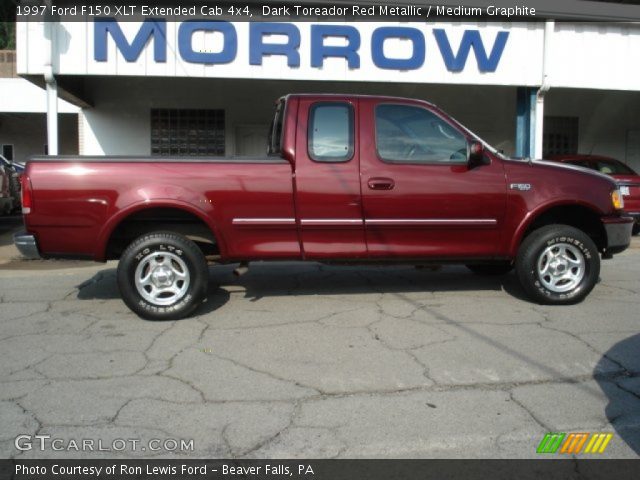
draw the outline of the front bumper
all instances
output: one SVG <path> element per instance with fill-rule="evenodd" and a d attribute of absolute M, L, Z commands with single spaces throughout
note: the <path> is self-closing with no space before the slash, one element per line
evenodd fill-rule
<path fill-rule="evenodd" d="M 634 219 L 625 215 L 624 217 L 615 217 L 603 218 L 603 224 L 606 232 L 607 238 L 606 254 L 609 256 L 623 251 L 630 245 L 632 234 Z"/>
<path fill-rule="evenodd" d="M 25 232 L 14 234 L 14 243 L 17 248 L 23 256 L 29 259 L 37 259 L 41 258 L 37 245 L 36 240 L 34 235 L 29 234 Z"/>

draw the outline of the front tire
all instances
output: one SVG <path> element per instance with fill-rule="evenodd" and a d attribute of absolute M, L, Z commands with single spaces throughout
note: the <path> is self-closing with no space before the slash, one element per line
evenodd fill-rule
<path fill-rule="evenodd" d="M 533 232 L 525 239 L 519 249 L 516 261 L 516 270 L 520 281 L 525 291 L 535 300 L 540 303 L 553 305 L 572 304 L 580 302 L 591 292 L 598 280 L 600 271 L 600 257 L 596 246 L 590 237 L 580 230 L 566 225 L 548 225 Z"/>
<path fill-rule="evenodd" d="M 121 256 L 117 271 L 117 282 L 124 302 L 133 311 L 141 317 L 154 320 L 173 320 L 185 317 L 201 304 L 207 294 L 208 280 L 208 271 L 206 259 L 196 244 L 184 236 L 170 232 L 153 232 L 139 237 L 128 246 Z"/>

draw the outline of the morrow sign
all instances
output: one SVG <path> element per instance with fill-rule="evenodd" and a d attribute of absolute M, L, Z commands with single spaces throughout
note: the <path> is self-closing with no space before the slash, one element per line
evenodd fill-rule
<path fill-rule="evenodd" d="M 496 72 L 509 38 L 509 31 L 500 30 L 490 39 L 482 36 L 480 29 L 465 29 L 459 41 L 452 42 L 446 28 L 434 28 L 429 32 L 413 26 L 378 26 L 369 35 L 367 49 L 363 48 L 363 39 L 359 30 L 351 25 L 311 24 L 308 42 L 303 42 L 310 47 L 309 66 L 313 68 L 322 68 L 328 58 L 343 58 L 350 70 L 360 69 L 362 52 L 366 50 L 370 55 L 370 59 L 377 68 L 387 70 L 411 71 L 422 68 L 432 55 L 440 56 L 448 72 L 462 72 L 470 65 L 477 64 L 477 71 L 484 73 Z M 180 58 L 187 63 L 207 65 L 221 65 L 233 63 L 238 55 L 238 31 L 233 23 L 221 21 L 189 20 L 179 24 L 177 28 L 177 45 Z M 93 57 L 96 62 L 109 62 L 109 43 L 113 43 L 126 62 L 136 62 L 147 47 L 153 49 L 153 62 L 160 63 L 167 62 L 167 22 L 163 19 L 146 19 L 133 34 L 125 35 L 121 26 L 114 18 L 94 20 L 94 46 Z M 301 67 L 301 48 L 303 41 L 300 28 L 296 24 L 255 22 L 249 24 L 248 31 L 249 65 L 262 65 L 264 57 L 279 56 L 286 58 L 287 66 L 292 68 Z M 221 47 L 215 51 L 194 48 L 194 34 L 216 34 L 222 37 Z M 400 41 L 406 46 L 400 56 L 384 46 L 389 42 Z M 472 53 L 476 62 L 467 61 Z"/>

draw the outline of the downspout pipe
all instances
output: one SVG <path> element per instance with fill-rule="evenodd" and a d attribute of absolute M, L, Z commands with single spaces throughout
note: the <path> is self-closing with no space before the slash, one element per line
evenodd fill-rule
<path fill-rule="evenodd" d="M 59 149 L 58 141 L 59 137 L 58 122 L 58 88 L 54 73 L 54 63 L 56 56 L 56 50 L 57 46 L 55 41 L 56 33 L 55 25 L 51 18 L 45 18 L 44 29 L 45 36 L 48 40 L 49 46 L 46 50 L 45 56 L 44 73 L 44 78 L 46 85 L 47 109 L 47 133 L 48 155 L 58 155 Z M 50 0 L 47 4 L 51 4 Z"/>
<path fill-rule="evenodd" d="M 550 51 L 552 43 L 552 38 L 555 27 L 555 23 L 552 19 L 545 22 L 543 50 L 542 81 L 536 95 L 535 120 L 534 147 L 532 154 L 532 158 L 539 159 L 543 157 L 543 137 L 544 115 L 544 100 L 546 93 L 550 90 L 549 75 Z"/>

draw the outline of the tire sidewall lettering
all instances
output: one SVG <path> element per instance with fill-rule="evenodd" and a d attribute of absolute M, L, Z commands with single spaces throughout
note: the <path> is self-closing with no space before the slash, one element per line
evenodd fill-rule
<path fill-rule="evenodd" d="M 166 243 L 159 243 L 158 245 L 152 246 L 146 246 L 141 248 L 134 256 L 137 263 L 143 258 L 151 253 L 155 251 L 172 253 L 182 258 L 188 259 L 184 256 L 185 251 L 180 248 L 170 244 Z"/>
<path fill-rule="evenodd" d="M 184 308 L 190 303 L 194 296 L 191 293 L 187 292 L 183 298 L 175 304 L 167 306 L 160 306 L 154 305 L 140 298 L 138 302 L 139 306 L 143 308 L 149 312 L 160 314 L 166 314 L 179 311 Z"/>

